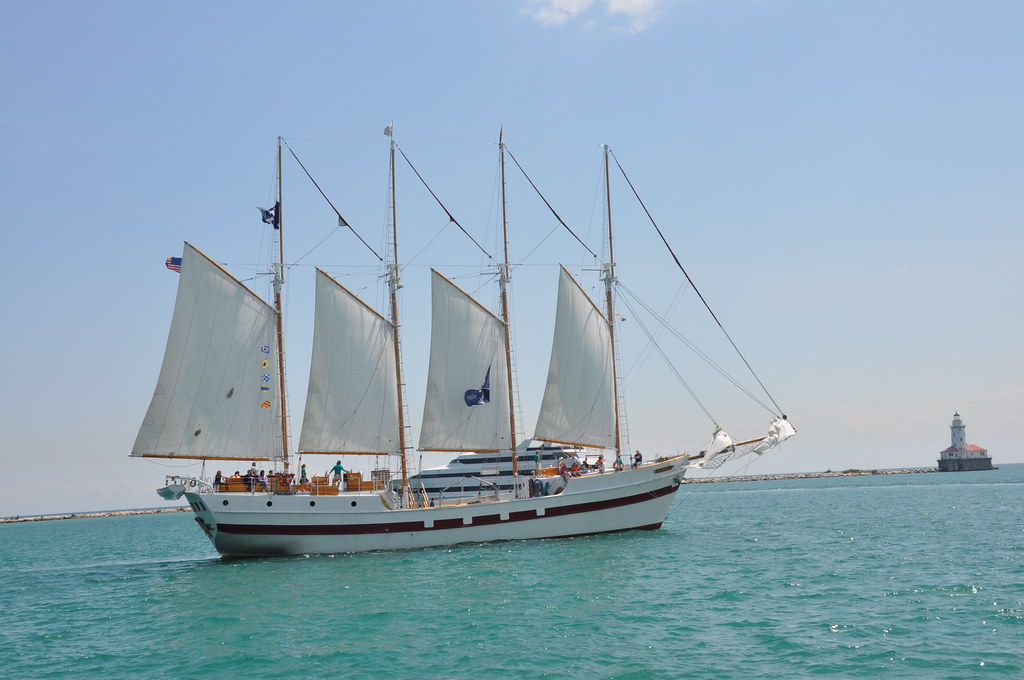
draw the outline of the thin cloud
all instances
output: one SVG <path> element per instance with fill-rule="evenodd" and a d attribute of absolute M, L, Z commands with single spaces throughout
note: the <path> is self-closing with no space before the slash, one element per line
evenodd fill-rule
<path fill-rule="evenodd" d="M 642 32 L 651 26 L 667 0 L 532 0 L 524 11 L 540 23 L 547 26 L 558 26 L 591 14 L 601 16 L 625 19 L 631 32 Z"/>

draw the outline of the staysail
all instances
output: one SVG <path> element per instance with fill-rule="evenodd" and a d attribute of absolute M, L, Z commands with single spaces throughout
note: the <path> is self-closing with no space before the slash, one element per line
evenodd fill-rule
<path fill-rule="evenodd" d="M 466 451 L 502 451 L 511 449 L 510 413 L 504 323 L 445 277 L 433 270 L 432 285 L 432 328 L 428 382 L 419 445 L 421 450 Z"/>
<path fill-rule="evenodd" d="M 177 296 L 166 349 L 155 391 L 132 451 L 131 456 L 172 458 L 248 460 L 281 458 L 281 431 L 275 310 L 192 245 L 185 243 Z"/>
<path fill-rule="evenodd" d="M 299 443 L 299 452 L 318 453 L 397 454 L 399 450 L 399 427 L 393 325 L 323 271 L 318 269 L 317 279 L 313 346 L 305 412 Z"/>
<path fill-rule="evenodd" d="M 616 447 L 615 434 L 614 373 L 610 328 L 607 320 L 567 270 L 562 266 L 559 282 L 554 338 L 547 382 L 535 432 L 535 439 L 576 445 L 611 449 Z"/>

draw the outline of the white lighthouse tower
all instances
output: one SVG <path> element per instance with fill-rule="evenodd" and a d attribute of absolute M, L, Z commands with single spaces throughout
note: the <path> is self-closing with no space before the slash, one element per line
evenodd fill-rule
<path fill-rule="evenodd" d="M 991 458 L 988 454 L 987 450 L 979 446 L 968 444 L 965 432 L 966 428 L 958 412 L 954 416 L 950 427 L 951 435 L 951 446 L 940 452 L 938 466 L 940 471 L 957 471 L 990 470 L 994 469 Z"/>
<path fill-rule="evenodd" d="M 954 449 L 959 450 L 967 450 L 967 445 L 965 431 L 966 427 L 963 423 L 959 413 L 955 413 L 950 427 L 951 431 L 951 444 Z"/>

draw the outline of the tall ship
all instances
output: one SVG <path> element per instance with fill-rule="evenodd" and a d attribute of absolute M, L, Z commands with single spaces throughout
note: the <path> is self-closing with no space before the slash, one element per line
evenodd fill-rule
<path fill-rule="evenodd" d="M 188 241 L 174 267 L 181 275 L 166 350 L 154 393 L 131 454 L 135 457 L 186 460 L 203 465 L 198 475 L 170 475 L 157 493 L 169 500 L 185 499 L 214 548 L 226 558 L 422 548 L 472 542 L 566 537 L 661 528 L 685 474 L 693 468 L 713 468 L 740 456 L 765 454 L 796 432 L 776 405 L 766 435 L 736 442 L 718 423 L 705 450 L 649 460 L 634 459 L 624 450 L 615 305 L 617 283 L 611 214 L 610 149 L 603 146 L 604 184 L 607 203 L 602 305 L 594 302 L 567 267 L 558 270 L 555 319 L 547 379 L 531 441 L 520 441 L 510 337 L 508 231 L 505 216 L 505 157 L 512 154 L 498 135 L 504 252 L 497 270 L 500 308 L 492 312 L 438 270 L 431 270 L 430 352 L 417 450 L 456 455 L 447 468 L 463 465 L 477 481 L 469 492 L 445 493 L 458 479 L 430 479 L 436 469 L 412 473 L 409 462 L 413 452 L 405 398 L 399 317 L 400 277 L 395 182 L 396 149 L 405 157 L 389 126 L 390 223 L 387 255 L 382 257 L 338 215 L 338 220 L 386 265 L 386 310 L 376 310 L 321 268 L 316 272 L 314 328 L 306 401 L 296 451 L 291 451 L 283 345 L 281 290 L 285 268 L 281 189 L 282 139 L 278 142 L 276 203 L 261 214 L 271 228 L 278 257 L 272 269 L 274 299 L 268 303 Z M 295 466 L 296 456 L 339 460 L 333 475 L 309 475 Z M 340 463 L 355 456 L 376 461 L 367 478 Z M 207 467 L 242 468 L 251 466 L 245 476 L 210 475 Z"/>
<path fill-rule="evenodd" d="M 950 427 L 951 437 L 951 445 L 940 452 L 938 462 L 938 471 L 963 471 L 994 470 L 992 459 L 987 450 L 979 446 L 967 443 L 966 434 L 966 427 L 958 412 L 954 414 L 952 423 Z"/>

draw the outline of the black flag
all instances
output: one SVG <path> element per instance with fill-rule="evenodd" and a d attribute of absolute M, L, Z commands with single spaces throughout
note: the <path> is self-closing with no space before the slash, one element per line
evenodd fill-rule
<path fill-rule="evenodd" d="M 267 224 L 272 224 L 275 230 L 280 228 L 280 218 L 279 214 L 280 210 L 280 203 L 278 200 L 272 208 L 266 209 L 259 207 L 261 214 L 262 221 Z"/>

